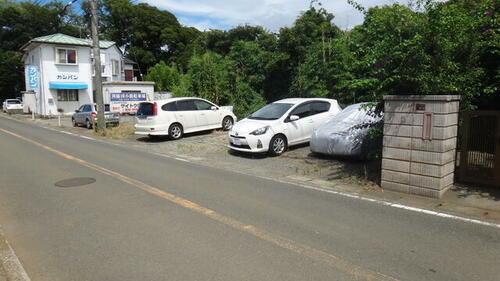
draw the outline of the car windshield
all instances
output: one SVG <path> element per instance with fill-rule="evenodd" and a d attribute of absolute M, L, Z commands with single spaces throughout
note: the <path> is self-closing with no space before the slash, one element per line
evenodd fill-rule
<path fill-rule="evenodd" d="M 7 103 L 10 104 L 19 104 L 22 103 L 18 100 L 8 100 Z"/>
<path fill-rule="evenodd" d="M 293 105 L 294 104 L 284 103 L 273 103 L 268 105 L 267 105 L 255 112 L 247 118 L 249 119 L 262 120 L 274 120 L 278 119 L 283 116 L 283 114 L 287 112 Z"/>

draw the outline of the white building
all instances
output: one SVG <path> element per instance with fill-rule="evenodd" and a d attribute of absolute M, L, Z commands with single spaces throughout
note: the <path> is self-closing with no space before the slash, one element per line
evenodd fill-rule
<path fill-rule="evenodd" d="M 93 82 L 94 73 L 91 44 L 91 40 L 78 38 L 62 34 L 54 34 L 33 39 L 22 47 L 24 53 L 23 60 L 25 65 L 26 81 L 26 93 L 23 98 L 28 111 L 45 116 L 64 114 L 71 114 L 83 104 L 95 102 L 95 92 Z M 152 100 L 154 96 L 154 82 L 137 82 L 133 72 L 133 62 L 125 61 L 119 48 L 112 41 L 100 41 L 104 99 L 106 103 L 111 102 L 111 93 L 132 93 L 121 95 L 114 95 L 114 97 L 124 97 L 124 99 L 114 99 L 114 104 L 125 104 L 142 100 Z M 130 100 L 130 96 L 139 98 Z"/>

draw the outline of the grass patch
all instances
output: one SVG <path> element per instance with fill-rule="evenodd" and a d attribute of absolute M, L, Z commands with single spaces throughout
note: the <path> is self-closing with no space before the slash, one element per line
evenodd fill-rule
<path fill-rule="evenodd" d="M 114 139 L 122 139 L 134 134 L 134 126 L 130 124 L 121 124 L 115 127 L 109 127 L 102 131 L 95 133 L 101 136 L 108 137 Z"/>

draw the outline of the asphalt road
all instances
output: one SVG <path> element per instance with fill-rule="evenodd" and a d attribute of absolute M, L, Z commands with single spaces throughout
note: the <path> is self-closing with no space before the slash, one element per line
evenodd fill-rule
<path fill-rule="evenodd" d="M 500 276 L 500 229 L 413 212 L 331 194 L 178 160 L 46 129 L 0 117 L 0 222 L 8 239 L 32 280 L 232 280 L 495 280 Z M 95 183 L 74 187 L 56 187 L 56 182 L 77 177 L 95 178 Z"/>

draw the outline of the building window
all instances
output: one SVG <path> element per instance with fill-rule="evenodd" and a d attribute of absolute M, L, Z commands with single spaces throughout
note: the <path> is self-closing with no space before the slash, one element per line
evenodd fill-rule
<path fill-rule="evenodd" d="M 78 101 L 78 90 L 74 89 L 58 89 L 57 92 L 57 101 L 62 101 L 60 102 L 69 101 Z"/>
<path fill-rule="evenodd" d="M 106 67 L 106 65 L 102 64 L 101 65 L 101 76 L 104 75 L 105 75 Z M 92 76 L 95 76 L 95 65 L 93 61 L 92 66 Z"/>
<path fill-rule="evenodd" d="M 59 64 L 77 64 L 77 53 L 76 49 L 75 49 L 56 48 L 56 63 Z"/>
<path fill-rule="evenodd" d="M 120 73 L 119 70 L 119 61 L 117 60 L 112 60 L 112 75 L 114 75 L 114 76 L 119 74 Z"/>

